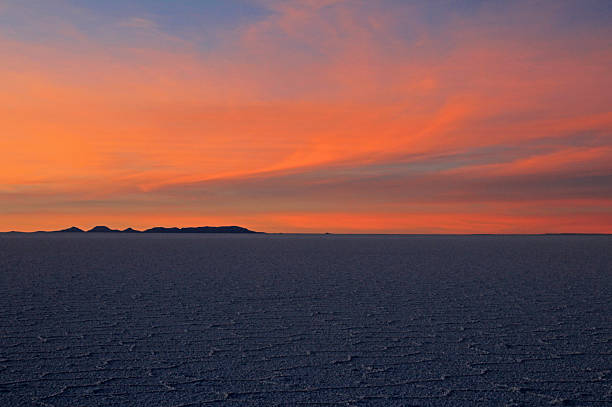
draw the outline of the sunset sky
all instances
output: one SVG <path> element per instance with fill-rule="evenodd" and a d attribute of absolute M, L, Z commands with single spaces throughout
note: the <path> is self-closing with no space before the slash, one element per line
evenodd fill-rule
<path fill-rule="evenodd" d="M 482 233 L 612 232 L 612 3 L 608 0 L 545 1 L 271 0 L 0 0 L 0 230 L 47 230 L 74 226 L 88 228 L 100 224 L 116 227 L 235 225 L 271 232 Z"/>

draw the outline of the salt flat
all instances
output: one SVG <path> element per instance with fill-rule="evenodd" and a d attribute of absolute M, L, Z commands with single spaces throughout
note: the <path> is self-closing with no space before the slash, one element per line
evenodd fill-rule
<path fill-rule="evenodd" d="M 612 238 L 607 236 L 446 236 L 140 235 L 6 235 L 0 235 L 0 406 L 268 406 L 283 405 L 432 406 L 445 405 L 612 405 Z"/>

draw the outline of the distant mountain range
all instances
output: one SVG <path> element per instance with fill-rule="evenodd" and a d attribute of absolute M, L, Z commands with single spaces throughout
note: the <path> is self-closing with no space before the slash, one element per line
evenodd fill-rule
<path fill-rule="evenodd" d="M 65 229 L 53 231 L 19 232 L 20 231 L 0 232 L 0 235 L 5 234 L 47 234 L 70 233 L 129 233 L 133 234 L 152 233 L 178 234 L 193 233 L 207 234 L 216 233 L 239 234 L 264 234 L 267 232 L 258 232 L 237 226 L 216 226 L 188 227 L 181 228 L 177 227 L 155 227 L 141 231 L 129 227 L 122 230 L 116 229 L 112 229 L 106 226 L 96 226 L 88 230 L 84 230 L 77 227 L 72 227 Z M 570 233 L 553 233 L 531 234 L 438 234 L 441 236 L 612 236 L 612 234 L 602 233 Z M 416 236 L 428 236 L 424 234 L 405 234 Z M 332 235 L 329 232 L 323 235 Z"/>
<path fill-rule="evenodd" d="M 32 232 L 35 233 L 252 233 L 263 233 L 261 232 L 257 232 L 238 226 L 224 226 L 214 227 L 210 226 L 196 227 L 187 227 L 183 228 L 173 227 L 168 228 L 164 227 L 155 227 L 142 231 L 136 230 L 130 227 L 123 230 L 113 229 L 106 226 L 96 226 L 91 229 L 86 231 L 76 227 L 71 227 L 66 229 L 54 231 L 48 231 Z"/>

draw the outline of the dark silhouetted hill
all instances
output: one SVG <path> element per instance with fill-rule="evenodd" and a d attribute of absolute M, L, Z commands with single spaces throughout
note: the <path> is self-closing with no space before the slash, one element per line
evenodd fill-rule
<path fill-rule="evenodd" d="M 120 231 L 119 230 L 111 229 L 106 226 L 95 226 L 95 227 L 87 231 L 87 233 L 120 233 Z"/>
<path fill-rule="evenodd" d="M 257 232 L 238 226 L 222 226 L 216 227 L 210 226 L 177 228 L 179 227 L 156 227 L 141 231 L 129 227 L 123 230 L 112 229 L 106 226 L 95 226 L 92 229 L 85 231 L 77 227 L 72 227 L 60 230 L 48 232 L 41 231 L 35 233 L 252 233 L 250 234 L 263 232 Z"/>
<path fill-rule="evenodd" d="M 66 229 L 55 231 L 51 232 L 53 233 L 82 233 L 85 231 L 77 227 L 71 227 Z"/>
<path fill-rule="evenodd" d="M 202 227 L 189 227 L 181 228 L 173 227 L 169 228 L 161 227 L 156 227 L 149 229 L 145 230 L 144 233 L 258 233 L 245 228 L 240 227 L 236 226 L 221 226 L 217 227 L 206 226 Z"/>

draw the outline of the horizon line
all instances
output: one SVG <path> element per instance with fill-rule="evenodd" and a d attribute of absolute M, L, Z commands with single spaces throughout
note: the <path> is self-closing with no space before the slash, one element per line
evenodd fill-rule
<path fill-rule="evenodd" d="M 470 233 L 452 232 L 442 233 L 420 232 L 331 232 L 327 231 L 323 232 L 264 232 L 251 230 L 247 228 L 235 225 L 182 227 L 172 226 L 168 227 L 160 226 L 151 227 L 143 230 L 138 230 L 131 227 L 127 227 L 122 229 L 114 229 L 102 225 L 98 225 L 86 230 L 75 226 L 57 230 L 45 230 L 23 231 L 16 230 L 0 231 L 0 234 L 33 234 L 56 233 L 119 234 L 150 234 L 154 233 L 165 234 L 250 234 L 289 235 L 386 235 L 390 236 L 397 235 L 428 236 L 565 236 L 605 236 L 612 235 L 612 232 L 576 232 L 572 231 L 560 232 L 503 233 L 487 232 Z"/>

